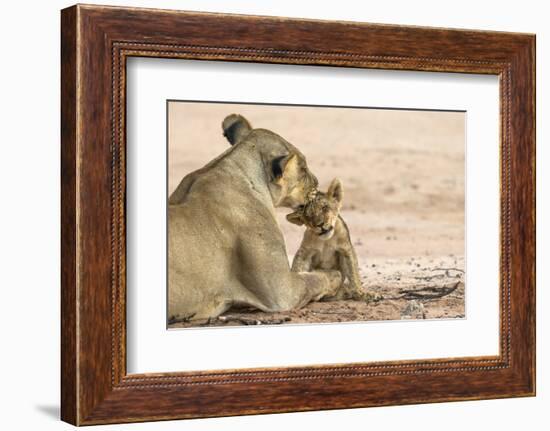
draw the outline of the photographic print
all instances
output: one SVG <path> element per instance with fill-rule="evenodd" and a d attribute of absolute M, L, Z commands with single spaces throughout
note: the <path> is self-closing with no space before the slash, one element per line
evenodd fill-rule
<path fill-rule="evenodd" d="M 309 324 L 415 319 L 453 319 L 465 317 L 465 112 L 376 108 L 222 103 L 171 100 L 167 102 L 168 152 L 168 281 L 167 328 L 214 327 L 252 325 Z"/>
<path fill-rule="evenodd" d="M 535 221 L 535 36 L 531 34 L 360 23 L 84 5 L 76 5 L 61 11 L 61 418 L 69 424 L 85 425 L 414 404 L 536 395 Z"/>

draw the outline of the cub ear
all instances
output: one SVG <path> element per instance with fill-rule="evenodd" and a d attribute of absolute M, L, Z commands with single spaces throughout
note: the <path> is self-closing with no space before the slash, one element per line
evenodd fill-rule
<path fill-rule="evenodd" d="M 284 156 L 280 156 L 273 159 L 271 163 L 271 170 L 273 179 L 276 180 L 281 179 L 287 171 L 288 172 L 294 166 L 296 165 L 297 158 L 295 154 L 291 154 Z"/>
<path fill-rule="evenodd" d="M 337 178 L 334 178 L 329 186 L 327 193 L 328 198 L 335 200 L 340 206 L 342 204 L 343 196 L 343 186 L 341 180 Z"/>
<path fill-rule="evenodd" d="M 291 223 L 296 225 L 301 226 L 304 224 L 302 217 L 302 213 L 301 209 L 286 215 L 286 219 Z"/>
<path fill-rule="evenodd" d="M 223 120 L 222 124 L 223 134 L 227 139 L 231 145 L 235 145 L 242 141 L 245 136 L 253 129 L 250 124 L 246 118 L 238 114 L 230 114 Z"/>

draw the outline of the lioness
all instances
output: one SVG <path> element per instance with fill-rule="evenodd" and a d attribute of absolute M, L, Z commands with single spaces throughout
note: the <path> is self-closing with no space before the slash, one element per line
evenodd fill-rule
<path fill-rule="evenodd" d="M 331 183 L 326 193 L 315 190 L 311 191 L 306 203 L 294 212 L 286 216 L 288 221 L 297 225 L 307 225 L 301 245 L 294 258 L 291 271 L 299 272 L 317 270 L 340 270 L 346 281 L 334 299 L 368 299 L 361 285 L 356 254 L 350 238 L 349 230 L 340 213 L 343 197 L 343 186 L 341 181 L 335 178 Z"/>
<path fill-rule="evenodd" d="M 317 186 L 317 179 L 308 168 L 305 156 L 295 147 L 278 135 L 266 129 L 254 129 L 243 116 L 232 114 L 225 118 L 222 124 L 223 132 L 232 147 L 202 168 L 184 177 L 169 199 L 168 218 L 168 316 L 170 320 L 217 317 L 232 306 L 249 306 L 265 311 L 280 311 L 298 308 L 329 295 L 334 295 L 342 281 L 339 271 L 292 272 L 289 266 L 284 238 L 276 219 L 275 206 L 295 208 L 303 204 L 308 193 Z"/>

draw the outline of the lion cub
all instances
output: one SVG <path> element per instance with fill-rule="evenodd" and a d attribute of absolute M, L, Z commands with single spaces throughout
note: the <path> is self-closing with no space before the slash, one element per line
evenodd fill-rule
<path fill-rule="evenodd" d="M 344 278 L 343 288 L 339 290 L 334 299 L 367 299 L 366 293 L 362 288 L 359 274 L 356 254 L 350 238 L 349 230 L 340 213 L 343 197 L 343 189 L 342 182 L 336 177 L 331 183 L 326 193 L 315 190 L 310 195 L 305 204 L 286 217 L 289 222 L 298 225 L 307 225 L 301 245 L 294 258 L 291 271 L 300 272 L 306 272 L 314 270 L 339 270 Z"/>

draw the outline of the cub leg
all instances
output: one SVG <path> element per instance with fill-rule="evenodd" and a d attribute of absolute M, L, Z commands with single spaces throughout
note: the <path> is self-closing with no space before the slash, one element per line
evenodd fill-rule
<path fill-rule="evenodd" d="M 346 288 L 346 296 L 352 299 L 361 300 L 366 298 L 366 292 L 363 290 L 360 278 L 357 258 L 353 248 L 351 250 L 340 253 L 340 265 L 343 276 L 348 279 L 348 283 L 345 284 Z"/>
<path fill-rule="evenodd" d="M 292 288 L 294 292 L 298 293 L 298 296 L 294 296 L 294 302 L 297 304 L 291 308 L 300 308 L 311 302 L 319 301 L 325 298 L 334 296 L 342 286 L 343 279 L 340 271 L 330 270 L 315 270 L 311 272 L 292 273 L 296 275 L 292 281 Z"/>
<path fill-rule="evenodd" d="M 291 270 L 294 272 L 310 272 L 312 268 L 312 263 L 313 257 L 315 252 L 307 249 L 301 246 L 294 257 Z"/>

